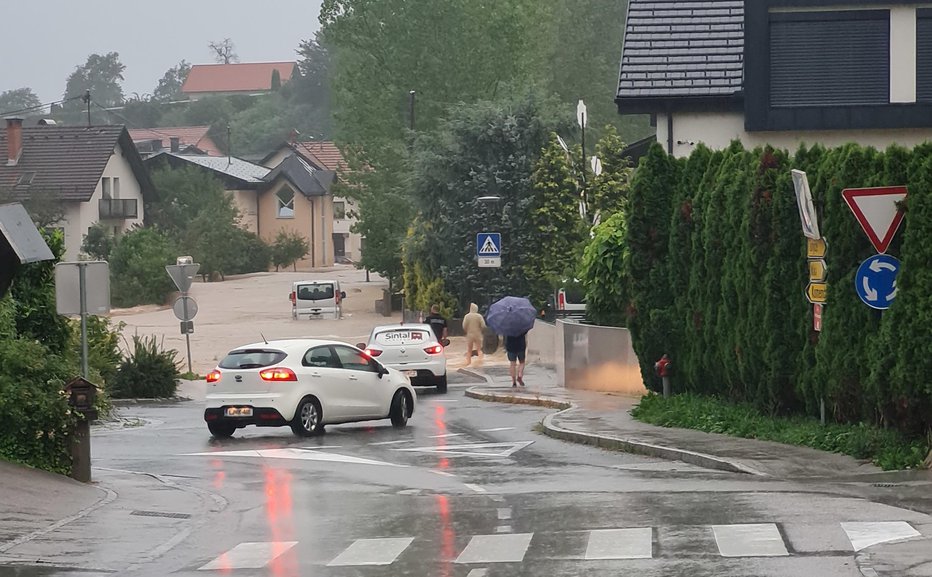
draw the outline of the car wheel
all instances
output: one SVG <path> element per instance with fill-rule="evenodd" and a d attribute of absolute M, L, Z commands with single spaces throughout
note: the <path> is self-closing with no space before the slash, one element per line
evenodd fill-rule
<path fill-rule="evenodd" d="M 305 398 L 299 404 L 295 412 L 291 425 L 292 430 L 295 435 L 305 437 L 312 436 L 323 432 L 322 413 L 320 406 L 317 400 L 313 398 Z"/>
<path fill-rule="evenodd" d="M 208 423 L 208 428 L 212 436 L 216 438 L 228 438 L 232 436 L 236 429 L 235 425 L 227 423 Z"/>
<path fill-rule="evenodd" d="M 411 403 L 410 396 L 404 390 L 399 390 L 395 395 L 392 402 L 390 416 L 392 424 L 395 428 L 404 428 L 411 413 L 410 404 Z"/>
<path fill-rule="evenodd" d="M 445 374 L 439 378 L 436 389 L 438 393 L 447 393 L 447 375 Z"/>

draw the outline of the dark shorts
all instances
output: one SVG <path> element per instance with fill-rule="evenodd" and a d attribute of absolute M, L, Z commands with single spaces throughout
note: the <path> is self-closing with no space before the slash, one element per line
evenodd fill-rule
<path fill-rule="evenodd" d="M 526 356 L 526 351 L 522 351 L 518 352 L 507 351 L 506 353 L 509 361 L 512 362 L 518 361 L 524 364 Z"/>

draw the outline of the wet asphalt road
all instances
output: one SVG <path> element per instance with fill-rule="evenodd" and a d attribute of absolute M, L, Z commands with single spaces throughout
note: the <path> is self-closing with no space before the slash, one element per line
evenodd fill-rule
<path fill-rule="evenodd" d="M 330 427 L 322 437 L 299 440 L 287 429 L 240 429 L 232 440 L 216 441 L 205 430 L 200 402 L 120 408 L 121 417 L 141 426 L 96 428 L 94 432 L 93 459 L 97 479 L 127 480 L 127 495 L 143 495 L 132 510 L 109 510 L 75 528 L 82 538 L 71 550 L 50 553 L 37 542 L 35 552 L 46 564 L 76 569 L 0 567 L 0 575 L 19 575 L 262 576 L 378 577 L 401 576 L 459 577 L 641 575 L 857 576 L 850 539 L 840 523 L 855 521 L 929 522 L 924 516 L 783 482 L 709 471 L 688 465 L 559 442 L 534 431 L 547 409 L 484 403 L 464 397 L 461 388 L 453 386 L 447 396 L 424 391 L 408 428 L 396 431 L 386 422 Z"/>

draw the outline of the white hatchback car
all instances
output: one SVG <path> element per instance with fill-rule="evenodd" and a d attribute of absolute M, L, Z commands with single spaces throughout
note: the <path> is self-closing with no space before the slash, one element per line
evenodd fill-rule
<path fill-rule="evenodd" d="M 415 386 L 436 386 L 438 392 L 445 393 L 447 389 L 446 359 L 443 348 L 449 345 L 449 340 L 445 339 L 442 343 L 437 340 L 429 324 L 396 324 L 375 327 L 371 333 L 367 342 L 356 345 L 385 366 L 400 371 L 410 378 L 411 384 Z"/>
<path fill-rule="evenodd" d="M 404 427 L 414 410 L 417 395 L 404 374 L 386 367 L 363 352 L 343 342 L 311 339 L 295 339 L 252 344 L 232 350 L 207 377 L 207 391 L 204 418 L 212 435 L 216 437 L 229 437 L 239 428 L 251 425 L 263 427 L 290 426 L 296 435 L 309 436 L 322 432 L 324 425 L 389 418 L 395 427 Z"/>

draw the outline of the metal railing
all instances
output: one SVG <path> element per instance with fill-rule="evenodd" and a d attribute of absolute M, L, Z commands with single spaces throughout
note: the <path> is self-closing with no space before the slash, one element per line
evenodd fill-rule
<path fill-rule="evenodd" d="M 99 219 L 123 219 L 138 218 L 138 203 L 137 199 L 99 199 Z"/>

